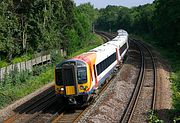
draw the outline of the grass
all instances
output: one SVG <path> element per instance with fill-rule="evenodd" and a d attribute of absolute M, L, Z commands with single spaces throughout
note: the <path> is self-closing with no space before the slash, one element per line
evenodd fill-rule
<path fill-rule="evenodd" d="M 16 100 L 21 98 L 31 93 L 44 85 L 53 81 L 54 77 L 54 66 L 52 63 L 51 65 L 44 67 L 35 67 L 33 71 L 34 72 L 23 71 L 25 72 L 19 73 L 17 75 L 17 71 L 12 72 L 10 77 L 6 76 L 4 81 L 0 81 L 0 109 L 15 101 Z M 90 44 L 79 50 L 78 52 L 72 53 L 73 54 L 67 57 L 70 58 L 79 54 L 87 51 L 103 43 L 102 39 L 98 36 L 96 35 L 92 35 L 91 38 L 91 46 Z M 62 60 L 62 58 L 59 58 L 60 56 L 58 53 L 57 56 L 53 53 L 52 57 L 54 62 L 58 62 Z"/>
<path fill-rule="evenodd" d="M 27 54 L 19 57 L 16 57 L 13 59 L 11 61 L 12 64 L 16 64 L 17 63 L 26 61 L 32 59 L 32 55 L 31 54 Z M 6 62 L 8 61 L 3 60 L 1 61 L 0 62 L 0 68 L 6 67 L 11 63 Z"/>
<path fill-rule="evenodd" d="M 5 61 L 0 61 L 0 68 L 2 68 L 8 66 L 8 63 Z"/>
<path fill-rule="evenodd" d="M 140 36 L 130 35 L 130 37 L 141 40 L 145 41 L 149 43 L 155 47 L 157 51 L 159 51 L 164 58 L 168 60 L 172 68 L 172 73 L 171 71 L 170 79 L 172 83 L 172 95 L 173 93 L 172 98 L 173 102 L 172 102 L 174 109 L 173 108 L 174 114 L 173 112 L 174 116 L 173 115 L 174 119 L 178 119 L 179 121 L 180 117 L 180 55 L 177 49 L 170 49 L 158 46 L 156 39 L 152 38 L 152 36 L 150 36 L 146 35 L 142 37 L 143 36 Z"/>
<path fill-rule="evenodd" d="M 32 72 L 28 72 L 29 75 L 26 77 L 25 81 L 21 81 L 16 79 L 16 83 L 14 83 L 12 82 L 10 77 L 7 77 L 5 81 L 6 81 L 6 84 L 2 85 L 1 84 L 0 91 L 0 108 L 4 107 L 5 106 L 13 101 L 25 96 L 26 95 L 34 91 L 40 87 L 52 81 L 54 77 L 53 75 L 54 71 L 54 66 L 51 65 L 43 69 L 44 72 L 42 72 L 38 75 L 32 76 Z M 16 74 L 16 78 L 20 79 L 20 75 L 21 76 L 26 73 L 23 72 L 23 73 Z"/>
<path fill-rule="evenodd" d="M 27 54 L 19 57 L 14 58 L 12 61 L 13 64 L 16 64 L 17 63 L 26 61 L 32 59 L 32 55 L 31 54 Z"/>

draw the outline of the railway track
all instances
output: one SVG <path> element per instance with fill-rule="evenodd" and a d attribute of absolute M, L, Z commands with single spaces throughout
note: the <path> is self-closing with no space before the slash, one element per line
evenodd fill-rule
<path fill-rule="evenodd" d="M 153 56 L 151 52 L 146 45 L 138 41 L 135 41 L 131 39 L 131 40 L 138 48 L 140 52 L 141 56 L 141 65 L 140 69 L 139 74 L 135 88 L 127 107 L 120 121 L 120 122 L 124 123 L 137 122 L 147 122 L 148 119 L 147 114 L 148 111 L 153 110 L 155 109 L 156 83 L 156 69 L 154 60 Z M 146 95 L 147 93 L 151 93 L 150 95 Z M 146 92 L 149 91 L 151 92 Z"/>
<path fill-rule="evenodd" d="M 20 109 L 17 110 L 15 114 L 11 116 L 7 119 L 4 121 L 2 122 L 5 123 L 10 123 L 14 122 L 14 123 L 18 122 L 16 123 L 21 122 L 25 122 L 32 118 L 33 116 L 37 115 L 44 109 L 51 105 L 55 100 L 54 90 L 52 90 L 50 91 L 32 103 L 28 105 L 26 105 Z"/>
<path fill-rule="evenodd" d="M 104 42 L 110 41 L 111 39 L 115 37 L 115 36 L 109 34 L 101 31 L 96 31 L 96 34 L 101 35 L 99 36 L 103 37 Z"/>
<path fill-rule="evenodd" d="M 74 122 L 78 122 L 80 118 L 84 115 L 83 114 L 87 112 L 87 110 L 91 109 L 91 104 L 92 104 L 96 101 L 94 100 L 98 100 L 98 99 L 103 93 L 107 88 L 113 80 L 115 78 L 115 74 L 112 74 L 106 81 L 104 85 L 103 85 L 98 93 L 97 95 L 96 93 L 96 97 L 93 98 L 89 104 L 90 105 L 88 105 L 84 107 L 71 107 L 71 108 L 64 106 L 59 113 L 54 114 L 47 122 L 48 123 L 52 122 L 53 123 L 60 123 L 67 122 L 69 123 Z M 111 40 L 112 37 L 107 36 L 102 33 L 97 33 L 100 35 L 105 38 L 105 42 L 109 40 Z"/>
<path fill-rule="evenodd" d="M 62 113 L 61 113 L 57 116 L 57 114 L 55 114 L 56 116 L 52 116 L 52 118 L 50 118 L 50 120 L 46 123 L 51 123 L 49 122 L 56 123 L 74 123 L 79 121 L 84 114 L 85 113 L 92 108 L 94 108 L 90 106 L 95 102 L 95 100 L 98 100 L 99 98 L 104 92 L 111 83 L 115 78 L 116 73 L 113 74 L 107 79 L 105 83 L 101 88 L 96 97 L 93 98 L 89 104 L 90 105 L 88 105 L 84 107 L 74 107 L 68 108 L 70 107 L 64 107 L 64 109 L 62 109 Z"/>

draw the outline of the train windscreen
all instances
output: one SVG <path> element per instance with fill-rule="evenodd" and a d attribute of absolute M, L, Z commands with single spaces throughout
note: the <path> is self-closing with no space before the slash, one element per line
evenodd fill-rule
<path fill-rule="evenodd" d="M 78 82 L 79 84 L 83 84 L 87 82 L 87 71 L 86 64 L 80 61 L 78 61 L 77 64 L 77 72 L 78 76 L 77 74 Z"/>
<path fill-rule="evenodd" d="M 63 85 L 62 76 L 62 69 L 57 69 L 55 70 L 56 84 L 60 86 L 61 85 Z"/>

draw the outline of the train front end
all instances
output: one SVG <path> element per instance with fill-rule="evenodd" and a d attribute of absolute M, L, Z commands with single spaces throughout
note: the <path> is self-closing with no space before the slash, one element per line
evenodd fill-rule
<path fill-rule="evenodd" d="M 80 104 L 80 105 L 84 103 L 88 100 L 88 96 L 87 92 L 89 91 L 90 84 L 89 86 L 90 81 L 89 70 L 89 66 L 85 62 L 78 60 L 68 60 L 56 66 L 55 73 L 55 91 L 58 98 L 65 103 L 72 104 L 76 104 L 74 105 Z"/>

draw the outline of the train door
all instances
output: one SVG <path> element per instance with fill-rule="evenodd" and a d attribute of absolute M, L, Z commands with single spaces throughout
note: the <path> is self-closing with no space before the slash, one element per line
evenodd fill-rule
<path fill-rule="evenodd" d="M 93 66 L 93 71 L 95 84 L 95 88 L 98 88 L 98 84 L 97 75 L 95 64 Z"/>
<path fill-rule="evenodd" d="M 65 95 L 67 96 L 74 95 L 78 95 L 78 85 L 77 74 L 77 70 L 76 65 L 72 64 L 64 64 L 62 67 L 62 75 L 63 73 L 62 79 L 65 91 Z"/>

